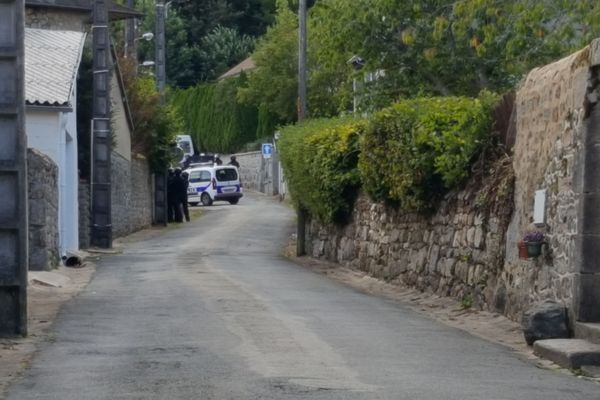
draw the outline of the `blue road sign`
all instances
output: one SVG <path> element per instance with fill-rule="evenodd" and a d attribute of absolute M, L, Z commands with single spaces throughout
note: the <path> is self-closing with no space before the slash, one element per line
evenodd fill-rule
<path fill-rule="evenodd" d="M 263 143 L 262 146 L 262 154 L 263 158 L 270 158 L 272 157 L 273 149 L 273 145 L 269 143 Z"/>

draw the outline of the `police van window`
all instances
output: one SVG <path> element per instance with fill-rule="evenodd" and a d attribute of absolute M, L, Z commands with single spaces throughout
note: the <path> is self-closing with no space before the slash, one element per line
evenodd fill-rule
<path fill-rule="evenodd" d="M 189 175 L 189 182 L 193 183 L 202 182 L 208 182 L 211 180 L 210 173 L 209 171 L 191 171 Z"/>
<path fill-rule="evenodd" d="M 236 170 L 232 168 L 227 168 L 223 169 L 220 169 L 216 170 L 216 177 L 217 181 L 230 181 L 237 180 L 238 176 Z"/>

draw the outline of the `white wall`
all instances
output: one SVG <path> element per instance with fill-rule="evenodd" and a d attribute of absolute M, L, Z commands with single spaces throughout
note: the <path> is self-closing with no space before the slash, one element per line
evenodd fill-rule
<path fill-rule="evenodd" d="M 114 150 L 127 160 L 131 162 L 131 132 L 128 125 L 126 113 L 121 90 L 119 85 L 116 70 L 111 75 L 111 88 L 110 92 L 111 106 L 111 121 L 116 143 Z"/>
<path fill-rule="evenodd" d="M 59 171 L 59 250 L 61 255 L 70 250 L 77 250 L 79 246 L 78 241 L 78 197 L 77 193 L 78 187 L 76 118 L 75 110 L 71 112 L 62 112 L 55 110 L 28 109 L 26 113 L 26 130 L 28 141 L 28 146 L 36 149 L 50 157 L 57 164 Z"/>

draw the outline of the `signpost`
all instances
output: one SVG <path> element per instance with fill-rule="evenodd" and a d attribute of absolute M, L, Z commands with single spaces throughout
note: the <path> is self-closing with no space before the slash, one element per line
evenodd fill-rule
<path fill-rule="evenodd" d="M 27 165 L 26 159 L 27 143 L 24 125 L 25 114 L 24 63 L 24 0 L 2 0 L 0 4 L 0 336 L 27 335 L 27 296 L 28 244 L 28 210 Z"/>
<path fill-rule="evenodd" d="M 273 145 L 269 143 L 263 143 L 262 146 L 262 155 L 264 159 L 268 159 L 272 157 L 273 151 Z"/>

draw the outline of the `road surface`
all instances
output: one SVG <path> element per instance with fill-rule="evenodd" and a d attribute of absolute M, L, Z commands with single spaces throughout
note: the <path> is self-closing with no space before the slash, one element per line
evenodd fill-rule
<path fill-rule="evenodd" d="M 283 245 L 292 231 L 294 220 L 293 210 L 268 198 L 255 195 L 244 197 L 236 207 L 222 202 L 206 209 L 203 218 L 152 238 L 128 245 L 123 254 L 103 257 L 89 286 L 62 310 L 50 340 L 43 344 L 24 379 L 9 388 L 8 400 L 45 399 L 68 400 L 119 399 L 189 399 L 216 400 L 285 399 L 496 400 L 587 400 L 600 399 L 600 386 L 566 374 L 540 369 L 506 349 L 426 318 L 393 301 L 368 295 L 294 264 L 281 256 Z"/>

